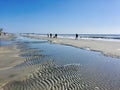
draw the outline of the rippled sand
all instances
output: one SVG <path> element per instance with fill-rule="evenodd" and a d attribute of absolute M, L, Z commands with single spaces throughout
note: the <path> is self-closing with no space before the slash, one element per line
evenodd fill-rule
<path fill-rule="evenodd" d="M 19 64 L 15 66 L 11 70 L 17 71 L 19 72 L 26 71 L 26 72 L 21 74 L 19 78 L 10 80 L 10 81 L 5 84 L 2 88 L 4 90 L 80 90 L 89 88 L 93 89 L 96 87 L 93 87 L 89 86 L 89 82 L 84 82 L 82 79 L 80 69 L 80 65 L 71 64 L 69 65 L 60 66 L 56 64 L 55 64 L 54 60 L 50 60 L 42 61 L 41 57 L 42 58 L 46 57 L 45 56 L 40 54 L 40 51 L 39 51 L 35 49 L 31 49 L 25 46 L 27 45 L 23 43 L 23 44 L 18 47 L 22 53 L 21 54 L 22 57 L 26 58 L 23 63 Z"/>
<path fill-rule="evenodd" d="M 17 44 L 18 52 L 19 50 L 19 55 L 16 53 L 18 57 L 22 57 L 20 58 L 22 59 L 18 58 L 23 61 L 14 65 L 12 65 L 12 68 L 7 69 L 3 72 L 2 70 L 2 75 L 4 75 L 8 74 L 5 78 L 4 76 L 5 82 L 4 84 L 2 80 L 1 82 L 3 83 L 2 85 L 2 89 L 0 89 L 1 90 L 120 90 L 119 86 L 119 82 L 117 82 L 114 80 L 116 82 L 107 81 L 109 80 L 108 77 L 102 73 L 95 73 L 94 70 L 91 70 L 87 68 L 85 68 L 79 64 L 75 64 L 59 65 L 55 63 L 55 60 L 53 60 L 46 55 L 44 55 L 40 52 L 43 52 L 35 48 L 30 48 L 28 45 L 28 43 L 23 43 L 21 42 Z M 11 53 L 14 54 L 16 57 L 15 53 Z M 9 48 L 9 52 L 11 51 Z M 9 57 L 9 58 L 10 59 L 12 57 Z M 11 56 L 13 55 L 9 55 Z M 12 58 L 13 60 L 13 57 Z M 46 58 L 47 57 L 49 58 Z M 8 61 L 8 58 L 7 59 Z M 0 73 L 1 74 L 1 71 Z M 0 77 L 1 79 L 1 76 Z"/>
<path fill-rule="evenodd" d="M 11 46 L 0 47 L 0 86 L 7 81 L 8 81 L 15 75 L 13 70 L 11 70 L 13 67 L 23 62 L 25 60 L 21 57 L 19 57 L 19 52 L 20 54 L 19 50 L 17 50 L 15 45 L 11 45 Z"/>

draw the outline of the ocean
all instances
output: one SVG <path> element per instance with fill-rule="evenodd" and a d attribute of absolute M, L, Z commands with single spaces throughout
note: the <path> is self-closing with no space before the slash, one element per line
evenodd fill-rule
<path fill-rule="evenodd" d="M 120 34 L 77 34 L 79 35 L 78 39 L 85 39 L 96 40 L 109 41 L 114 41 L 119 42 L 120 40 Z M 58 34 L 58 37 L 61 38 L 68 38 L 75 39 L 75 34 Z M 36 33 L 32 34 L 33 35 L 47 36 L 47 34 L 43 34 Z M 53 36 L 55 35 L 54 33 Z"/>

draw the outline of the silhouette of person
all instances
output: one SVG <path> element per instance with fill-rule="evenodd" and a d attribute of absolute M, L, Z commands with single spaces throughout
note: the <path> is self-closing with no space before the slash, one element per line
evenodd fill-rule
<path fill-rule="evenodd" d="M 4 34 L 5 35 L 6 35 L 5 31 Z"/>
<path fill-rule="evenodd" d="M 57 38 L 57 34 L 55 34 L 55 38 Z"/>
<path fill-rule="evenodd" d="M 78 34 L 76 34 L 76 38 L 74 39 L 78 39 Z"/>
<path fill-rule="evenodd" d="M 50 38 L 52 38 L 52 33 L 50 33 Z"/>
<path fill-rule="evenodd" d="M 53 38 L 57 38 L 57 34 L 55 34 Z"/>

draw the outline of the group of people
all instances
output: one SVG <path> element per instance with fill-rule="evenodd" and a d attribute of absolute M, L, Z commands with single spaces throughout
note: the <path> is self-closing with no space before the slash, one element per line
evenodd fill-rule
<path fill-rule="evenodd" d="M 52 33 L 48 34 L 47 33 L 47 37 L 48 37 L 52 38 L 52 34 Z M 75 39 L 78 39 L 78 35 L 79 36 L 76 32 Z M 54 38 L 57 38 L 58 35 L 56 33 L 53 37 Z"/>
<path fill-rule="evenodd" d="M 54 37 L 52 38 L 57 38 L 57 34 L 56 33 L 53 37 L 52 34 L 52 33 L 46 35 L 51 38 Z"/>
<path fill-rule="evenodd" d="M 4 32 L 0 32 L 0 36 L 5 36 L 7 34 Z"/>

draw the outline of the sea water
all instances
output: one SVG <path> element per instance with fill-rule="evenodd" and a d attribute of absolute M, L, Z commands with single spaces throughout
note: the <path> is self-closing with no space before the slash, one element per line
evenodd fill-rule
<path fill-rule="evenodd" d="M 96 40 L 108 41 L 112 41 L 119 42 L 120 40 L 120 34 L 78 34 L 79 38 L 78 36 L 78 39 L 83 39 Z M 61 38 L 66 38 L 75 39 L 75 34 L 58 34 L 58 37 Z M 47 34 L 29 34 L 32 35 L 43 36 L 47 36 Z M 53 36 L 55 35 L 54 33 Z"/>

